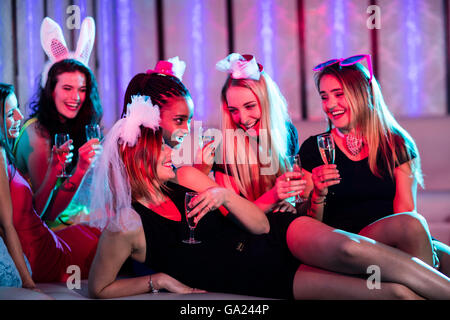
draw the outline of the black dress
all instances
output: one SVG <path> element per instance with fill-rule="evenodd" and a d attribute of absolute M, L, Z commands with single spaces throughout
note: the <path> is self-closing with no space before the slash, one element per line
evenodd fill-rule
<path fill-rule="evenodd" d="M 217 210 L 209 212 L 198 224 L 195 231 L 195 237 L 203 242 L 199 244 L 191 245 L 182 243 L 182 239 L 187 239 L 189 235 L 189 228 L 184 217 L 179 221 L 174 221 L 163 217 L 137 202 L 132 205 L 141 217 L 147 245 L 145 264 L 157 272 L 165 272 L 188 286 L 211 291 L 275 298 L 292 298 L 293 279 L 300 262 L 292 256 L 286 245 L 286 229 L 296 216 L 289 214 L 268 215 L 272 230 L 267 235 L 253 235 L 241 228 L 229 218 L 225 217 Z M 182 214 L 184 213 L 184 196 L 188 189 L 170 182 L 168 195 Z"/>
<path fill-rule="evenodd" d="M 386 173 L 382 178 L 376 176 L 371 172 L 369 167 L 368 158 L 357 161 L 350 160 L 336 145 L 335 158 L 335 163 L 342 179 L 339 184 L 329 187 L 329 191 L 326 199 L 326 204 L 324 209 L 323 222 L 330 226 L 354 233 L 358 233 L 362 228 L 379 219 L 387 216 L 393 214 L 393 202 L 396 190 L 396 185 L 394 180 Z M 304 169 L 310 172 L 314 168 L 324 164 L 321 157 L 317 144 L 317 136 L 310 136 L 302 145 L 300 149 L 301 162 Z M 397 166 L 409 160 L 407 159 L 400 159 Z"/>

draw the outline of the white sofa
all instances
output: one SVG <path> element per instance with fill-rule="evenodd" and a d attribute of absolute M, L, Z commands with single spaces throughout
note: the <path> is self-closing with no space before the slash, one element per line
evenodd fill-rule
<path fill-rule="evenodd" d="M 422 162 L 422 170 L 424 174 L 425 185 L 425 189 L 419 189 L 417 197 L 417 211 L 425 217 L 429 225 L 432 236 L 446 244 L 450 244 L 450 160 L 450 117 L 410 119 L 398 119 L 399 123 L 408 131 L 415 141 L 418 147 Z M 326 121 L 302 121 L 294 123 L 299 133 L 300 144 L 310 136 L 325 131 L 326 127 Z"/>
<path fill-rule="evenodd" d="M 87 300 L 91 299 L 88 295 L 87 284 L 87 280 L 81 280 L 81 289 L 69 289 L 65 283 L 38 283 L 37 287 L 41 292 L 20 288 L 0 287 L 0 300 Z M 150 293 L 114 299 L 110 300 L 272 300 L 264 298 L 233 294 L 210 292 L 206 293 L 186 294 L 180 294 L 165 292 L 160 292 L 154 294 Z"/>

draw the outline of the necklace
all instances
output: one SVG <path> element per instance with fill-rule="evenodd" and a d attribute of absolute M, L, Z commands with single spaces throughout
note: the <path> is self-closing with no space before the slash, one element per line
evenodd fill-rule
<path fill-rule="evenodd" d="M 353 155 L 351 156 L 356 156 L 361 152 L 363 145 L 363 139 L 358 137 L 351 133 L 350 133 L 346 135 L 342 134 L 338 128 L 335 129 L 337 133 L 340 137 L 345 139 L 347 150 Z"/>

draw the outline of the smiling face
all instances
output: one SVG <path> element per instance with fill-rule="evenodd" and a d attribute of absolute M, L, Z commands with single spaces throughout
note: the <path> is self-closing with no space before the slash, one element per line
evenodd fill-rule
<path fill-rule="evenodd" d="M 324 111 L 334 126 L 344 133 L 348 132 L 354 128 L 350 106 L 343 90 L 342 85 L 334 75 L 325 75 L 320 79 L 319 91 L 322 101 L 322 106 Z"/>
<path fill-rule="evenodd" d="M 161 120 L 160 125 L 163 130 L 163 136 L 165 143 L 171 147 L 175 147 L 182 142 L 185 136 L 189 134 L 190 130 L 190 125 L 193 114 L 194 107 L 191 97 L 178 97 L 176 98 L 169 98 L 167 103 L 161 109 Z"/>
<path fill-rule="evenodd" d="M 85 100 L 87 92 L 85 75 L 78 71 L 73 72 L 65 72 L 57 76 L 59 77 L 52 95 L 57 111 L 61 116 L 61 120 L 75 118 L 80 110 Z"/>
<path fill-rule="evenodd" d="M 5 104 L 4 117 L 5 117 L 7 137 L 15 139 L 19 136 L 21 121 L 24 118 L 19 108 L 17 99 L 15 94 L 9 94 L 5 100 Z"/>
<path fill-rule="evenodd" d="M 241 128 L 246 131 L 250 129 L 254 129 L 257 134 L 259 132 L 259 128 L 261 117 L 261 107 L 255 94 L 248 88 L 236 86 L 233 86 L 228 89 L 226 93 L 227 109 L 232 119 L 236 126 Z"/>
<path fill-rule="evenodd" d="M 161 151 L 157 161 L 156 167 L 156 171 L 157 177 L 161 180 L 159 181 L 165 182 L 175 177 L 175 174 L 173 170 L 173 165 L 171 159 L 172 148 L 163 142 L 162 146 L 161 147 Z"/>

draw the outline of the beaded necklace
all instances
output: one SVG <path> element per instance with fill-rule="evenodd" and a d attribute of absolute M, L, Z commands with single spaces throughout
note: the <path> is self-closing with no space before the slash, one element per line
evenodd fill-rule
<path fill-rule="evenodd" d="M 363 146 L 363 139 L 358 137 L 351 133 L 350 133 L 346 135 L 342 134 L 338 128 L 336 128 L 336 132 L 339 136 L 345 140 L 347 149 L 353 156 L 357 156 L 361 151 Z"/>

